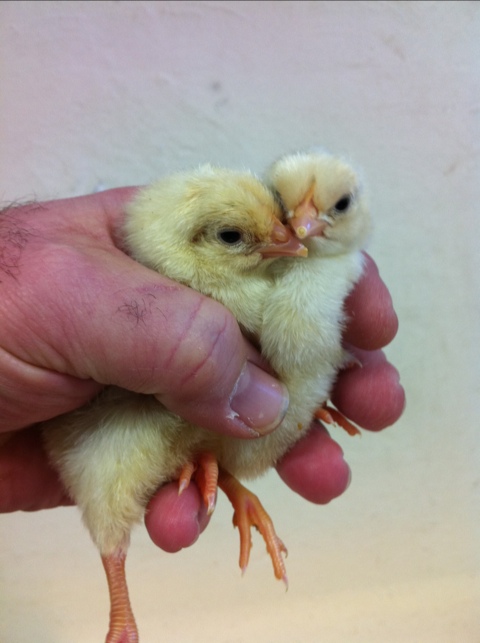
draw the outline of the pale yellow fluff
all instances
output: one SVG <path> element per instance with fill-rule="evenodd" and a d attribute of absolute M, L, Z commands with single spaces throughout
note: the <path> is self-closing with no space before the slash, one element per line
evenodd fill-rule
<path fill-rule="evenodd" d="M 268 294 L 262 312 L 262 324 L 259 336 L 263 354 L 286 385 L 290 396 L 289 410 L 280 427 L 272 434 L 260 440 L 248 442 L 224 438 L 222 442 L 222 460 L 226 468 L 248 478 L 261 474 L 274 463 L 308 430 L 314 411 L 328 399 L 336 374 L 349 358 L 342 348 L 341 336 L 345 320 L 343 305 L 345 299 L 360 276 L 363 268 L 363 256 L 360 250 L 367 238 L 371 227 L 370 215 L 355 171 L 344 161 L 327 153 L 300 153 L 282 157 L 267 170 L 265 181 L 281 200 L 287 217 L 299 205 L 315 181 L 313 200 L 319 211 L 319 216 L 328 215 L 330 222 L 324 236 L 301 239 L 310 252 L 307 259 L 283 258 L 271 265 L 274 283 Z M 352 196 L 350 208 L 340 214 L 335 213 L 334 206 L 346 194 Z"/>
<path fill-rule="evenodd" d="M 273 261 L 263 258 L 259 251 L 270 242 L 273 224 L 283 213 L 269 190 L 250 173 L 230 171 L 205 165 L 193 172 L 171 176 L 142 191 L 128 208 L 125 225 L 125 245 L 135 259 L 167 276 L 192 287 L 222 302 L 232 310 L 242 327 L 250 334 L 258 335 L 261 325 L 261 307 L 273 282 L 267 266 Z M 215 437 L 197 427 L 193 427 L 169 412 L 153 397 L 135 394 L 113 387 L 107 389 L 89 405 L 44 424 L 43 431 L 48 452 L 71 495 L 82 511 L 84 520 L 95 542 L 103 555 L 127 548 L 130 529 L 143 515 L 146 503 L 157 487 L 167 480 L 177 477 L 184 463 L 202 448 L 216 449 Z M 222 243 L 218 235 L 225 230 L 241 231 L 240 243 L 231 245 Z"/>
<path fill-rule="evenodd" d="M 359 250 L 369 226 L 369 217 L 353 170 L 338 160 L 324 155 L 297 155 L 280 160 L 270 171 L 266 180 L 278 194 L 287 211 L 294 208 L 315 176 L 323 209 L 347 191 L 355 195 L 353 210 L 331 226 L 332 240 L 306 239 L 310 254 L 308 258 L 263 259 L 257 250 L 271 232 L 272 217 L 283 217 L 282 209 L 270 190 L 250 174 L 204 166 L 197 171 L 168 177 L 141 192 L 126 212 L 125 243 L 133 257 L 150 268 L 213 297 L 229 308 L 247 333 L 257 338 L 265 355 L 289 390 L 291 404 L 282 425 L 273 434 L 257 440 L 242 440 L 214 435 L 171 414 L 153 397 L 138 395 L 110 387 L 88 406 L 43 425 L 47 449 L 69 491 L 78 504 L 95 543 L 104 555 L 127 547 L 131 526 L 142 518 L 146 502 L 160 484 L 177 476 L 183 464 L 202 448 L 215 451 L 221 465 L 236 477 L 252 478 L 264 473 L 307 431 L 315 408 L 328 398 L 334 377 L 345 357 L 341 345 L 344 299 L 361 273 L 362 261 Z M 241 230 L 242 238 L 238 245 L 227 245 L 218 241 L 220 229 Z"/>

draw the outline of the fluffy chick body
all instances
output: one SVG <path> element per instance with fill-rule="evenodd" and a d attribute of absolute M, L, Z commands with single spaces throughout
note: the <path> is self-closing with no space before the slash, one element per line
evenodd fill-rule
<path fill-rule="evenodd" d="M 223 458 L 227 465 L 241 469 L 244 476 L 258 475 L 271 466 L 308 430 L 316 410 L 328 400 L 338 371 L 352 359 L 342 347 L 342 334 L 346 320 L 344 308 L 345 299 L 362 274 L 363 266 L 362 248 L 370 232 L 371 224 L 370 217 L 357 175 L 348 163 L 327 153 L 300 153 L 280 158 L 266 173 L 266 183 L 278 196 L 289 218 L 293 222 L 296 216 L 302 216 L 308 205 L 310 215 L 327 221 L 322 234 L 301 238 L 309 252 L 307 260 L 283 258 L 271 266 L 274 283 L 265 302 L 260 337 L 262 352 L 289 390 L 290 404 L 286 415 L 278 430 L 260 441 L 236 445 L 234 452 L 227 444 Z M 350 202 L 348 207 L 340 212 L 334 206 L 348 196 Z M 238 467 L 240 457 L 244 466 Z"/>
<path fill-rule="evenodd" d="M 247 243 L 254 243 L 254 237 L 260 239 L 269 236 L 271 216 L 281 219 L 282 212 L 269 191 L 253 175 L 205 165 L 196 172 L 178 174 L 160 181 L 142 192 L 130 207 L 125 224 L 126 245 L 133 257 L 141 263 L 220 302 L 231 310 L 242 328 L 249 333 L 258 333 L 261 323 L 262 304 L 272 281 L 268 271 L 269 263 L 256 252 L 246 255 L 244 245 L 228 247 L 215 246 L 213 252 L 214 236 L 218 231 L 216 222 L 222 222 L 225 229 L 246 229 Z M 164 223 L 169 216 L 167 233 Z"/>
<path fill-rule="evenodd" d="M 69 493 L 82 512 L 82 518 L 102 556 L 108 556 L 120 550 L 125 552 L 128 548 L 132 526 L 141 520 L 148 501 L 161 484 L 175 477 L 192 452 L 195 440 L 188 425 L 162 407 L 152 396 L 139 395 L 114 387 L 108 387 L 89 405 L 46 423 L 42 429 L 48 453 Z"/>
<path fill-rule="evenodd" d="M 283 213 L 270 191 L 250 174 L 203 166 L 199 171 L 171 176 L 142 191 L 128 209 L 124 227 L 126 247 L 136 260 L 174 280 L 187 285 L 219 301 L 229 308 L 247 334 L 259 337 L 262 324 L 262 307 L 274 280 L 269 268 L 272 261 L 261 254 L 272 234 L 272 220 L 278 221 Z M 212 451 L 232 475 L 253 477 L 264 471 L 266 464 L 259 467 L 233 455 L 241 440 L 231 442 L 186 422 L 168 411 L 152 396 L 140 395 L 110 386 L 87 406 L 43 424 L 43 432 L 48 453 L 68 490 L 82 512 L 84 521 L 102 555 L 107 556 L 119 550 L 126 551 L 132 526 L 142 518 L 148 500 L 162 483 L 177 478 L 184 465 L 202 451 Z M 242 230 L 243 237 L 238 244 L 219 243 L 218 236 L 223 232 Z"/>

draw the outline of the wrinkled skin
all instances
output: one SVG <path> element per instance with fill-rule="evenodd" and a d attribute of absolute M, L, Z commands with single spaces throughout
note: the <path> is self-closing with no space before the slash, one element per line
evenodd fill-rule
<path fill-rule="evenodd" d="M 72 503 L 47 461 L 36 423 L 81 406 L 98 393 L 104 385 L 113 384 L 139 392 L 155 394 L 167 407 L 187 419 L 225 434 L 254 439 L 275 429 L 285 410 L 284 391 L 253 347 L 243 338 L 234 319 L 222 306 L 137 264 L 122 251 L 118 236 L 124 204 L 135 194 L 135 188 L 122 188 L 84 197 L 11 208 L 0 214 L 0 491 L 0 512 L 33 511 Z M 389 294 L 372 259 L 368 256 L 365 273 L 346 303 L 350 320 L 343 339 L 362 365 L 354 366 L 340 374 L 331 399 L 346 416 L 367 430 L 378 431 L 394 423 L 404 410 L 405 398 L 396 369 L 386 360 L 382 350 L 396 335 L 398 323 Z M 325 503 L 346 491 L 351 475 L 340 448 L 321 425 L 317 424 L 276 466 L 282 481 L 310 502 Z M 174 482 L 161 488 L 150 502 L 145 522 L 153 542 L 170 553 L 194 543 L 209 521 L 195 484 L 179 496 Z M 242 388 L 240 409 L 233 394 Z M 247 370 L 249 391 L 243 389 Z M 231 406 L 239 413 L 232 421 Z"/>

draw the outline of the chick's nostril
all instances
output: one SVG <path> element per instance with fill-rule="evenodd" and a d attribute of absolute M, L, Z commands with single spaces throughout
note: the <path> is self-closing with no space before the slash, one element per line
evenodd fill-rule
<path fill-rule="evenodd" d="M 307 236 L 308 232 L 307 228 L 304 226 L 300 226 L 294 229 L 297 237 L 301 239 L 305 238 Z"/>
<path fill-rule="evenodd" d="M 316 217 L 312 217 L 308 215 L 304 215 L 302 216 L 295 217 L 291 220 L 290 224 L 294 232 L 298 239 L 305 239 L 306 237 L 321 236 L 323 233 L 327 225 L 326 221 L 322 219 L 321 220 Z"/>

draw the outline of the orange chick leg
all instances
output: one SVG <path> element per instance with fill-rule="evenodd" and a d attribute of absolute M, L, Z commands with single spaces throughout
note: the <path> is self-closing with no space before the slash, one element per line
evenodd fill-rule
<path fill-rule="evenodd" d="M 215 456 L 209 452 L 205 452 L 198 455 L 194 461 L 190 461 L 186 463 L 182 470 L 178 481 L 179 485 L 179 496 L 189 485 L 192 477 L 194 477 L 206 506 L 208 515 L 212 514 L 215 509 L 218 477 L 218 464 Z"/>
<path fill-rule="evenodd" d="M 102 556 L 102 562 L 106 573 L 109 590 L 110 600 L 110 616 L 109 631 L 106 638 L 106 643 L 138 643 L 139 640 L 137 628 L 130 603 L 125 573 L 125 566 L 126 552 L 119 551 L 107 556 Z"/>
<path fill-rule="evenodd" d="M 337 410 L 325 404 L 325 405 L 321 407 L 315 412 L 314 417 L 328 424 L 336 424 L 346 431 L 350 436 L 361 435 L 361 431 L 341 413 Z"/>
<path fill-rule="evenodd" d="M 288 588 L 285 564 L 282 554 L 287 554 L 287 549 L 276 533 L 271 519 L 263 507 L 258 497 L 251 492 L 229 473 L 220 468 L 218 481 L 218 485 L 224 492 L 234 507 L 233 525 L 239 529 L 240 535 L 240 555 L 239 564 L 243 575 L 248 564 L 250 552 L 252 545 L 250 529 L 253 526 L 259 530 L 265 541 L 267 549 L 272 561 L 276 578 L 282 580 Z"/>

